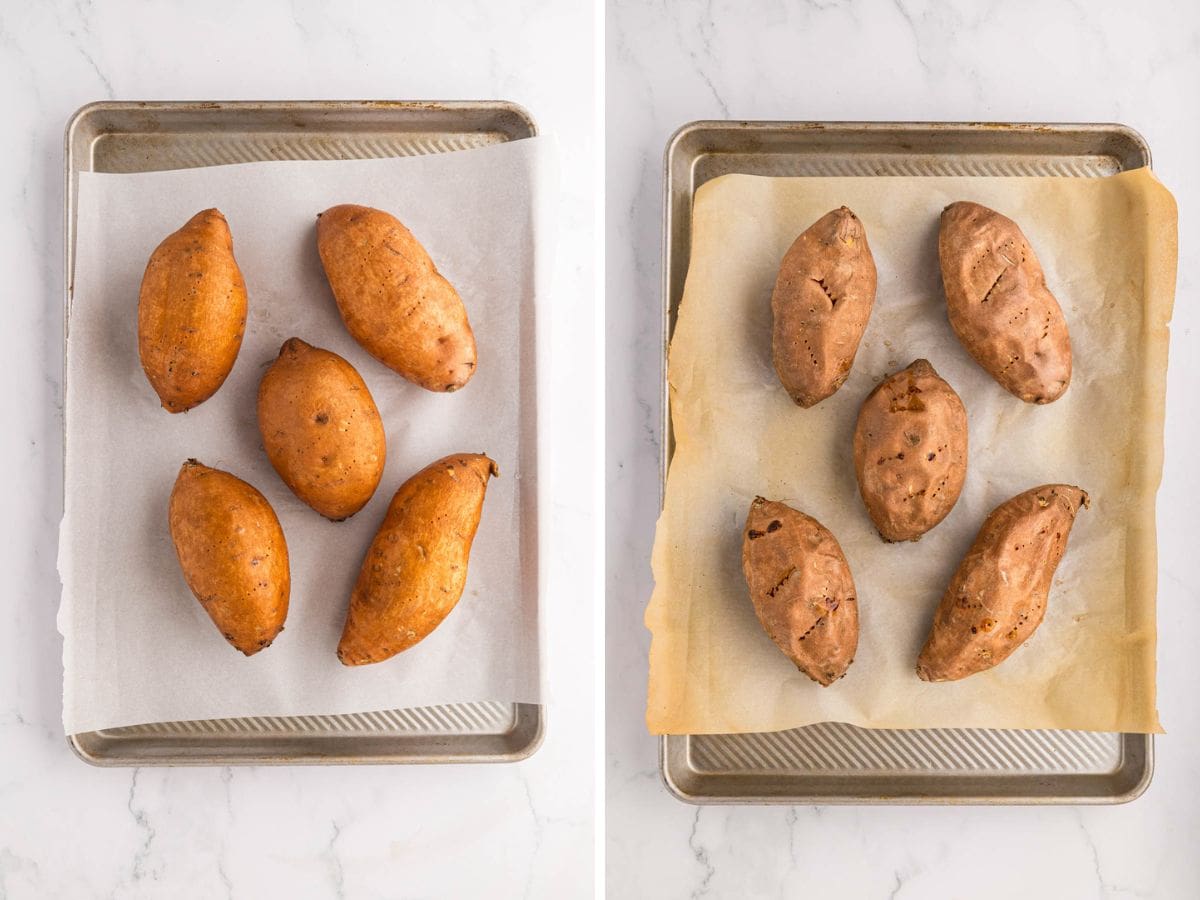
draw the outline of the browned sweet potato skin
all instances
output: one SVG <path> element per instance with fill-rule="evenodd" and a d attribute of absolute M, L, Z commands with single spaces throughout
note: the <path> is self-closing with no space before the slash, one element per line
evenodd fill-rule
<path fill-rule="evenodd" d="M 743 533 L 742 566 L 755 611 L 765 631 L 801 672 L 825 687 L 842 677 L 853 660 L 858 641 L 857 597 L 850 569 L 836 538 L 817 520 L 778 501 L 769 501 L 757 496 L 751 505 Z"/>
<path fill-rule="evenodd" d="M 190 588 L 218 629 L 233 646 L 248 656 L 268 647 L 283 628 L 288 609 L 290 589 L 289 556 L 283 532 L 270 503 L 254 487 L 228 473 L 189 459 L 182 465 L 169 501 L 169 528 L 183 573 Z"/>
<path fill-rule="evenodd" d="M 464 305 L 452 285 L 441 275 L 423 246 L 399 220 L 384 211 L 356 205 L 337 205 L 318 217 L 318 247 L 321 260 L 347 330 L 372 356 L 407 379 L 433 392 L 452 392 L 464 386 L 474 374 L 477 361 L 475 340 Z"/>
<path fill-rule="evenodd" d="M 961 201 L 947 206 L 940 217 L 939 256 L 950 324 L 964 347 L 1001 386 L 1026 402 L 1042 404 L 1054 401 L 1064 393 L 1070 382 L 1073 365 L 1068 328 L 1059 304 L 1046 285 L 1041 264 L 1020 228 L 1011 219 L 976 203 Z"/>
<path fill-rule="evenodd" d="M 917 662 L 917 676 L 926 681 L 957 680 L 1000 664 L 1035 631 L 1043 619 L 1053 576 L 1065 551 L 1070 531 L 1080 508 L 1088 505 L 1088 494 L 1076 486 L 1049 483 L 1019 494 L 997 507 L 988 516 L 946 590 L 934 617 L 932 629 Z"/>
<path fill-rule="evenodd" d="M 943 520 L 955 505 L 965 481 L 968 445 L 966 411 L 958 395 L 926 359 L 918 359 L 905 369 L 885 379 L 867 396 L 859 412 L 854 436 L 853 453 L 860 494 L 870 516 L 884 541 L 914 541 Z"/>
<path fill-rule="evenodd" d="M 265 450 L 280 478 L 302 500 L 326 518 L 339 521 L 355 514 L 370 500 L 381 478 L 386 458 L 386 438 L 380 414 L 362 377 L 347 361 L 335 353 L 311 346 L 297 337 L 283 343 L 278 357 L 263 375 L 257 396 L 257 419 Z"/>
<path fill-rule="evenodd" d="M 381 662 L 423 640 L 441 623 L 458 602 L 465 584 L 470 551 L 480 517 L 489 476 L 498 475 L 496 464 L 484 454 L 458 454 L 441 458 L 416 474 L 399 488 L 367 553 L 351 596 L 347 619 L 337 652 L 341 663 L 350 666 Z"/>
<path fill-rule="evenodd" d="M 172 413 L 183 412 L 205 401 L 219 389 L 233 367 L 241 345 L 247 316 L 247 292 L 233 253 L 232 237 L 224 216 L 214 208 L 197 213 L 182 228 L 167 237 L 151 255 L 141 283 L 138 310 L 138 342 L 141 365 L 163 408 Z"/>
<path fill-rule="evenodd" d="M 773 327 L 772 350 L 775 369 L 785 389 L 796 403 L 807 408 L 832 395 L 847 379 L 873 306 L 877 283 L 877 272 L 862 223 L 847 207 L 829 212 L 796 238 L 783 258 L 772 296 Z"/>

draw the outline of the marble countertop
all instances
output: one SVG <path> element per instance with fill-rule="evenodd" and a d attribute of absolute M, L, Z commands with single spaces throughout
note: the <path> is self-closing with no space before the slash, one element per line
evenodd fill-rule
<path fill-rule="evenodd" d="M 1200 10 L 1178 4 L 1093 2 L 950 4 L 916 0 L 745 4 L 729 0 L 668 6 L 613 0 L 607 25 L 607 427 L 608 431 L 607 884 L 613 897 L 1167 897 L 1194 896 L 1200 872 L 1195 846 L 1200 836 L 1200 709 L 1193 693 L 1200 674 L 1190 639 L 1200 625 L 1200 577 L 1189 567 L 1200 533 L 1195 505 L 1200 477 L 1191 460 L 1200 430 L 1190 393 L 1200 378 L 1195 270 L 1200 239 L 1197 149 L 1200 144 Z M 906 807 L 690 807 L 667 795 L 657 773 L 657 743 L 643 727 L 648 636 L 641 615 L 650 592 L 649 551 L 658 507 L 660 316 L 661 159 L 668 136 L 682 123 L 705 118 L 847 120 L 1087 121 L 1127 123 L 1142 132 L 1153 150 L 1156 171 L 1179 200 L 1181 253 L 1169 376 L 1166 465 L 1159 500 L 1159 710 L 1168 733 L 1156 740 L 1156 775 L 1145 796 L 1126 806 L 1030 808 Z"/>
<path fill-rule="evenodd" d="M 401 4 L 244 3 L 150 4 L 119 2 L 5 3 L 0 11 L 0 82 L 6 126 L 0 157 L 0 210 L 8 289 L 0 356 L 10 392 L 0 456 L 7 473 L 0 559 L 8 586 L 0 600 L 0 897 L 587 897 L 593 892 L 594 595 L 585 589 L 599 570 L 591 532 L 597 498 L 577 488 L 579 470 L 599 471 L 601 434 L 586 403 L 599 319 L 593 302 L 592 111 L 586 100 L 593 95 L 591 11 L 586 4 L 505 3 Z M 69 116 L 86 102 L 103 99 L 507 99 L 523 104 L 560 144 L 564 180 L 551 320 L 553 378 L 550 405 L 555 428 L 549 473 L 554 502 L 546 524 L 552 543 L 546 574 L 548 732 L 542 748 L 528 761 L 508 766 L 179 769 L 95 769 L 73 757 L 61 727 L 61 641 L 54 626 L 60 588 L 55 563 L 62 498 L 61 448 L 63 128 Z"/>

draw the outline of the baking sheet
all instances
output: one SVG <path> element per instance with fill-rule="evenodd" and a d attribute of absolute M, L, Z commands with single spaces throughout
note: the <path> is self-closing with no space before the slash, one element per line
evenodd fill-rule
<path fill-rule="evenodd" d="M 1167 334 L 1174 280 L 1175 209 L 1169 194 L 1145 171 L 1105 179 L 979 178 L 718 178 L 697 191 L 691 265 L 671 352 L 670 379 L 676 446 L 654 552 L 656 589 L 646 616 L 653 639 L 648 724 L 655 733 L 723 733 L 778 730 L 826 720 L 887 728 L 968 727 L 1154 731 L 1154 578 L 1153 499 L 1161 466 L 1161 422 Z M 1052 596 L 1048 618 L 1034 638 L 1002 667 L 956 684 L 926 685 L 911 670 L 941 591 L 988 510 L 1017 491 L 1048 480 L 1076 481 L 1093 493 L 1094 507 L 1080 517 Z M 937 216 L 946 202 L 970 198 L 994 206 L 1023 223 L 1068 318 L 1077 355 L 1074 384 L 1063 399 L 1047 407 L 1028 407 L 1006 394 L 962 351 L 946 323 L 936 261 Z M 917 545 L 883 545 L 861 507 L 847 453 L 858 404 L 879 378 L 920 356 L 928 357 L 964 398 L 971 421 L 971 467 L 965 492 L 950 517 Z M 797 672 L 760 631 L 740 573 L 740 529 L 751 498 L 757 493 L 788 500 L 830 525 L 846 550 L 861 595 L 862 637 L 856 661 L 843 681 L 823 691 Z M 795 236 L 828 209 L 846 202 L 866 223 L 881 277 L 876 307 L 850 380 L 834 397 L 808 412 L 793 406 L 779 387 L 769 361 L 770 293 L 781 256 Z"/>
<path fill-rule="evenodd" d="M 334 714 L 468 701 L 537 702 L 540 694 L 536 573 L 534 305 L 546 286 L 548 250 L 534 236 L 552 234 L 543 183 L 553 175 L 552 146 L 538 138 L 478 150 L 417 158 L 340 162 L 277 162 L 131 175 L 80 174 L 74 292 L 68 349 L 67 480 L 59 567 L 65 584 L 59 624 L 64 636 L 64 727 L 68 733 L 146 722 L 241 716 Z M 405 478 L 438 456 L 460 450 L 484 450 L 499 461 L 503 476 L 490 484 L 466 590 L 458 608 L 429 639 L 383 665 L 346 670 L 333 655 L 357 566 L 392 494 Z M 357 202 L 392 210 L 411 227 L 464 297 L 480 344 L 480 371 L 463 392 L 435 396 L 405 382 L 357 348 L 340 322 L 315 252 L 315 214 L 338 202 Z M 328 523 L 303 505 L 280 482 L 262 453 L 254 419 L 254 397 L 263 368 L 292 334 L 341 354 L 359 369 L 376 399 L 388 430 L 388 463 L 373 501 L 347 523 Z M 146 258 L 160 239 L 199 209 L 216 205 L 229 219 L 251 303 L 246 339 L 234 371 L 218 395 L 182 417 L 162 412 L 137 363 L 135 324 L 137 290 Z M 291 551 L 293 583 L 288 625 L 271 648 L 247 660 L 229 648 L 185 587 L 165 527 L 166 500 L 180 462 L 191 455 L 234 472 L 264 491 L 281 518 Z"/>

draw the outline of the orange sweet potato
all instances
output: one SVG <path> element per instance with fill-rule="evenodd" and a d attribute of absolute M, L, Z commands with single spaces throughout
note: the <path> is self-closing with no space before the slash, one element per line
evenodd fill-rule
<path fill-rule="evenodd" d="M 350 600 L 348 614 L 337 652 L 342 664 L 353 666 L 383 661 L 423 640 L 443 621 L 460 599 L 466 580 L 470 552 L 480 518 L 489 477 L 499 474 L 496 464 L 483 454 L 456 454 L 439 459 L 406 481 L 394 495 L 383 522 L 368 550 Z"/>
<path fill-rule="evenodd" d="M 318 217 L 318 251 L 341 315 L 350 333 L 372 356 L 407 379 L 431 391 L 450 392 L 462 388 L 474 374 L 477 362 L 476 343 L 464 304 L 453 286 L 437 269 L 424 247 L 400 221 L 384 211 L 356 205 L 337 205 Z"/>
<path fill-rule="evenodd" d="M 340 356 L 293 337 L 284 343 L 278 356 L 261 378 L 257 400 L 258 424 L 267 456 L 284 482 L 302 500 L 326 518 L 339 521 L 355 514 L 370 500 L 380 480 L 386 459 L 386 438 L 380 415 L 366 384 L 356 370 Z"/>
<path fill-rule="evenodd" d="M 188 411 L 213 395 L 222 385 L 232 369 L 241 346 L 247 315 L 247 296 L 245 284 L 233 254 L 232 237 L 224 216 L 216 208 L 200 212 L 167 238 L 152 253 L 141 283 L 138 310 L 138 347 L 142 368 L 165 410 L 174 413 Z"/>
<path fill-rule="evenodd" d="M 217 628 L 234 647 L 249 656 L 269 646 L 283 628 L 288 609 L 290 589 L 289 557 L 283 531 L 269 502 L 254 487 L 232 475 L 189 459 L 182 465 L 169 500 L 169 529 L 186 582 Z"/>

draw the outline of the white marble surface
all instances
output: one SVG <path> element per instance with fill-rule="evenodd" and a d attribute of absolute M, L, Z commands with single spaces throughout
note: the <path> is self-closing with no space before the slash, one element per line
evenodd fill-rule
<path fill-rule="evenodd" d="M 1200 8 L 1163 2 L 1031 2 L 956 4 L 928 2 L 714 2 L 664 5 L 612 0 L 608 22 L 607 57 L 608 577 L 607 680 L 608 778 L 608 890 L 615 897 L 1143 897 L 1197 897 L 1200 827 L 1200 710 L 1193 690 L 1200 680 L 1193 638 L 1200 626 L 1200 578 L 1192 567 L 1198 538 L 1196 504 L 1200 478 L 1192 459 L 1200 428 L 1191 394 L 1200 378 L 1195 266 L 1199 262 Z M 1130 805 L 1110 808 L 690 808 L 667 796 L 658 778 L 655 742 L 642 726 L 648 637 L 640 619 L 651 585 L 648 562 L 658 497 L 661 157 L 667 138 L 678 125 L 698 118 L 1120 121 L 1139 129 L 1152 146 L 1157 172 L 1179 199 L 1181 258 L 1169 377 L 1166 467 L 1159 502 L 1160 554 L 1160 712 L 1169 734 L 1158 739 L 1156 776 L 1145 796 Z"/>
<path fill-rule="evenodd" d="M 5 248 L 5 321 L 0 333 L 0 368 L 9 387 L 0 447 L 6 501 L 0 527 L 0 565 L 7 585 L 0 595 L 0 897 L 588 897 L 592 887 L 593 727 L 593 499 L 579 473 L 600 473 L 598 432 L 586 403 L 594 344 L 591 106 L 593 84 L 591 14 L 586 5 L 530 2 L 409 3 L 85 3 L 0 3 L 0 80 L 6 135 L 0 150 L 0 237 Z M 82 103 L 102 99 L 512 99 L 530 108 L 544 132 L 559 135 L 565 178 L 552 319 L 554 452 L 550 473 L 555 499 L 547 526 L 553 545 L 547 586 L 549 731 L 542 749 L 528 761 L 512 766 L 101 770 L 88 767 L 71 755 L 61 730 L 61 643 L 54 627 L 59 588 L 55 560 L 61 493 L 62 132 L 67 118 Z"/>

